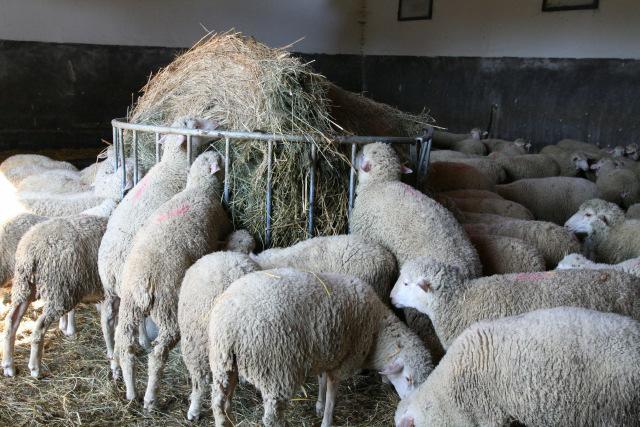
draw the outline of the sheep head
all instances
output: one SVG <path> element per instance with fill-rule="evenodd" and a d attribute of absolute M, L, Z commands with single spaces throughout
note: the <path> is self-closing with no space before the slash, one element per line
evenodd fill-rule
<path fill-rule="evenodd" d="M 593 199 L 585 202 L 581 205 L 577 213 L 570 217 L 565 224 L 565 227 L 575 234 L 590 236 L 597 232 L 604 232 L 617 223 L 624 219 L 624 211 L 615 204 L 599 199 Z"/>
<path fill-rule="evenodd" d="M 398 156 L 391 146 L 380 142 L 377 142 L 372 144 L 368 144 L 363 147 L 356 159 L 356 167 L 358 171 L 358 182 L 359 186 L 374 182 L 379 182 L 398 181 L 402 173 L 412 173 L 411 169 L 406 167 L 401 164 Z"/>
<path fill-rule="evenodd" d="M 449 286 L 459 286 L 463 280 L 462 275 L 457 267 L 440 262 L 428 257 L 418 257 L 409 261 L 401 268 L 400 275 L 391 293 L 391 300 L 393 305 L 400 308 L 412 307 L 432 317 L 435 300 L 434 294 Z"/>

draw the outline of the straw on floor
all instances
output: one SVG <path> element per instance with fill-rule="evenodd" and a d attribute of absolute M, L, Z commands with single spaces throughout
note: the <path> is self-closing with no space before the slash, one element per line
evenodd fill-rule
<path fill-rule="evenodd" d="M 25 426 L 69 426 L 74 425 L 97 426 L 176 426 L 211 425 L 212 419 L 210 411 L 203 411 L 203 418 L 197 423 L 190 423 L 186 418 L 190 388 L 187 371 L 181 358 L 178 347 L 171 352 L 161 388 L 159 410 L 147 416 L 143 413 L 141 404 L 137 402 L 130 403 L 125 400 L 123 383 L 112 381 L 99 323 L 99 316 L 94 307 L 81 305 L 77 313 L 78 331 L 76 340 L 64 337 L 58 330 L 51 330 L 46 338 L 43 362 L 44 377 L 39 380 L 31 378 L 27 367 L 30 345 L 29 334 L 38 313 L 32 309 L 25 315 L 16 343 L 16 358 L 17 376 L 13 378 L 0 377 L 0 425 Z M 336 409 L 335 424 L 345 426 L 388 426 L 393 424 L 393 415 L 399 399 L 392 388 L 373 375 L 359 375 L 341 384 Z M 310 380 L 291 402 L 286 415 L 290 425 L 318 425 L 320 420 L 315 413 L 315 400 L 317 396 L 317 386 L 314 378 Z M 262 415 L 262 405 L 259 393 L 249 385 L 240 384 L 233 399 L 233 409 L 238 426 L 259 425 Z M 141 355 L 139 361 L 138 390 L 144 390 L 146 378 L 146 356 Z M 9 306 L 3 305 L 0 318 L 4 317 Z M 9 301 L 6 288 L 3 292 L 4 302 Z"/>

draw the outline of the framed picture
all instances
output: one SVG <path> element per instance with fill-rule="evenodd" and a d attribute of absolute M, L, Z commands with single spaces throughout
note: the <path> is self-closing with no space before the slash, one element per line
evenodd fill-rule
<path fill-rule="evenodd" d="M 594 9 L 598 9 L 599 5 L 599 0 L 543 0 L 542 9 L 543 12 L 560 11 L 575 10 Z"/>
<path fill-rule="evenodd" d="M 432 14 L 433 0 L 399 0 L 398 13 L 398 21 L 427 20 L 432 18 Z"/>

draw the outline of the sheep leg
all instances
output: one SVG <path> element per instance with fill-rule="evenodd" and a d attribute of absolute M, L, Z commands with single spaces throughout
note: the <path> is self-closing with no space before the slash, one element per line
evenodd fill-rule
<path fill-rule="evenodd" d="M 328 373 L 326 375 L 326 399 L 324 411 L 324 415 L 321 427 L 331 427 L 333 420 L 333 415 L 337 393 L 339 382 L 338 378 Z"/>
<path fill-rule="evenodd" d="M 325 398 L 327 383 L 327 376 L 326 372 L 318 376 L 319 390 L 318 395 L 318 399 L 316 403 L 316 413 L 319 417 L 323 416 L 325 407 Z"/>
<path fill-rule="evenodd" d="M 178 342 L 180 338 L 179 329 L 176 321 L 174 322 L 170 321 L 171 327 L 159 326 L 159 333 L 152 351 L 149 355 L 148 364 L 148 381 L 144 399 L 144 409 L 150 411 L 154 409 L 157 393 L 169 352 Z M 144 318 L 142 322 L 144 325 Z"/>
<path fill-rule="evenodd" d="M 114 357 L 114 334 L 115 326 L 117 323 L 117 316 L 120 302 L 120 298 L 114 295 L 105 295 L 105 299 L 101 305 L 101 325 L 107 351 L 107 356 L 110 362 L 113 378 L 114 380 L 119 378 L 119 369 L 118 364 Z"/>
<path fill-rule="evenodd" d="M 31 336 L 31 351 L 29 363 L 28 365 L 31 372 L 31 376 L 35 378 L 39 378 L 41 373 L 41 364 L 44 342 L 44 337 L 48 328 L 61 314 L 53 310 L 47 305 L 43 309 L 43 313 L 37 320 Z"/>
<path fill-rule="evenodd" d="M 212 381 L 212 406 L 215 425 L 225 427 L 235 425 L 235 421 L 231 412 L 231 401 L 235 388 L 238 383 L 238 372 L 236 366 L 230 371 L 215 375 L 216 379 Z"/>
<path fill-rule="evenodd" d="M 263 404 L 264 408 L 263 423 L 266 427 L 278 427 L 286 425 L 283 414 L 286 407 L 287 402 L 272 396 L 263 395 Z"/>
<path fill-rule="evenodd" d="M 60 317 L 59 322 L 59 328 L 63 333 L 66 331 L 68 322 L 67 315 L 66 313 Z"/>
<path fill-rule="evenodd" d="M 67 322 L 65 329 L 63 331 L 64 335 L 68 337 L 75 337 L 76 330 L 75 315 L 75 309 L 72 309 L 66 314 Z"/>
<path fill-rule="evenodd" d="M 188 420 L 193 421 L 197 421 L 199 418 L 202 406 L 202 402 L 207 384 L 206 378 L 194 373 L 195 374 L 191 374 L 192 388 L 190 399 L 190 404 L 187 416 Z"/>
<path fill-rule="evenodd" d="M 13 357 L 14 351 L 16 334 L 20 324 L 21 320 L 25 313 L 32 299 L 28 299 L 28 300 L 18 303 L 13 304 L 5 320 L 5 331 L 3 355 L 3 360 L 2 364 L 5 376 L 15 376 L 15 369 Z"/>
<path fill-rule="evenodd" d="M 131 400 L 136 399 L 135 376 L 136 372 L 135 359 L 135 349 L 136 335 L 138 331 L 138 324 L 143 317 L 141 311 L 134 305 L 124 303 L 120 312 L 121 319 L 116 328 L 115 335 L 114 362 L 120 366 L 126 389 L 126 399 Z"/>

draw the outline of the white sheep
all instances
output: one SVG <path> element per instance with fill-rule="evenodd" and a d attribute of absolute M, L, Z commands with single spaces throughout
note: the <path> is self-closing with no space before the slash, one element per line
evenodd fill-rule
<path fill-rule="evenodd" d="M 600 153 L 600 149 L 597 145 L 576 140 L 572 139 L 561 139 L 556 145 L 560 148 L 571 151 L 583 151 L 591 153 Z"/>
<path fill-rule="evenodd" d="M 158 334 L 148 360 L 148 381 L 144 401 L 144 408 L 150 410 L 154 408 L 158 387 L 169 352 L 181 338 L 177 315 L 179 290 L 186 271 L 196 260 L 219 247 L 231 230 L 231 225 L 221 202 L 222 187 L 224 176 L 224 159 L 217 153 L 207 150 L 196 159 L 190 169 L 185 189 L 160 206 L 148 219 L 136 235 L 123 269 L 120 293 L 119 322 L 116 329 L 114 354 L 120 362 L 129 400 L 135 399 L 135 339 L 146 315 L 158 326 Z"/>
<path fill-rule="evenodd" d="M 600 198 L 616 203 L 626 208 L 636 203 L 640 202 L 640 180 L 637 173 L 633 170 L 625 167 L 622 163 L 612 159 L 602 159 L 590 168 L 596 171 L 596 185 L 601 195 Z"/>
<path fill-rule="evenodd" d="M 500 215 L 483 213 L 471 212 L 460 211 L 461 213 L 460 221 L 466 228 L 466 224 L 489 223 L 500 223 L 516 219 L 507 217 Z"/>
<path fill-rule="evenodd" d="M 80 172 L 64 169 L 55 169 L 53 170 L 47 170 L 41 173 L 28 176 L 21 181 L 16 187 L 19 192 L 41 192 L 62 194 L 67 193 L 75 193 L 89 191 L 91 190 L 91 185 L 82 182 Z"/>
<path fill-rule="evenodd" d="M 27 213 L 22 213 L 3 222 L 0 226 L 0 286 L 6 286 L 11 280 L 14 274 L 15 258 L 15 253 L 19 242 L 22 237 L 31 227 L 48 219 L 48 217 Z"/>
<path fill-rule="evenodd" d="M 59 217 L 71 215 L 77 215 L 83 211 L 99 205 L 106 200 L 104 197 L 96 196 L 92 190 L 79 193 L 60 194 L 50 193 L 30 192 L 18 193 L 18 201 L 30 212 L 37 215 L 52 217 Z"/>
<path fill-rule="evenodd" d="M 583 203 L 577 213 L 567 220 L 565 227 L 573 233 L 586 236 L 584 243 L 584 252 L 589 258 L 599 262 L 614 264 L 633 258 L 640 257 L 640 220 L 626 219 L 624 212 L 616 204 L 597 199 L 593 199 Z"/>
<path fill-rule="evenodd" d="M 487 198 L 502 199 L 502 196 L 496 193 L 491 191 L 481 190 L 476 190 L 470 189 L 468 190 L 455 190 L 443 192 L 439 193 L 439 195 L 456 198 Z"/>
<path fill-rule="evenodd" d="M 468 212 L 485 213 L 498 215 L 523 220 L 534 220 L 534 215 L 526 207 L 516 202 L 508 200 L 492 198 L 449 198 L 461 211 Z"/>
<path fill-rule="evenodd" d="M 454 161 L 465 158 L 470 158 L 474 156 L 469 154 L 468 154 L 457 151 L 451 150 L 434 150 L 430 152 L 430 162 L 447 161 Z"/>
<path fill-rule="evenodd" d="M 521 315 L 474 324 L 455 341 L 442 361 L 425 382 L 413 394 L 401 401 L 396 412 L 395 421 L 397 427 L 428 426 L 491 426 L 510 425 L 547 426 L 575 426 L 637 425 L 640 405 L 640 323 L 625 316 L 577 308 L 563 307 L 536 311 Z"/>
<path fill-rule="evenodd" d="M 60 169 L 64 169 L 77 172 L 77 168 L 68 162 L 57 161 L 43 155 L 29 154 L 19 154 L 8 157 L 0 165 L 0 173 L 10 182 L 15 186 L 19 184 L 24 179 L 29 176 L 49 170 Z"/>
<path fill-rule="evenodd" d="M 636 204 L 631 205 L 627 210 L 625 215 L 627 219 L 640 219 L 640 203 L 636 203 Z"/>
<path fill-rule="evenodd" d="M 98 265 L 100 276 L 105 292 L 105 300 L 102 306 L 101 324 L 107 350 L 108 357 L 113 358 L 113 334 L 117 318 L 122 269 L 129 253 L 134 236 L 153 212 L 161 205 L 183 189 L 185 185 L 189 168 L 187 157 L 186 137 L 178 135 L 165 135 L 161 140 L 163 147 L 163 153 L 161 161 L 150 169 L 144 177 L 125 197 L 116 209 L 110 219 L 99 250 Z M 215 124 L 211 122 L 191 119 L 177 119 L 172 126 L 211 130 L 215 128 Z M 142 326 L 140 332 L 141 344 L 145 347 L 150 346 Z M 195 136 L 192 142 L 195 150 L 205 141 Z M 112 360 L 111 365 L 114 377 L 118 376 L 117 364 Z"/>
<path fill-rule="evenodd" d="M 603 156 L 597 152 L 580 151 L 566 149 L 553 145 L 547 145 L 540 150 L 540 154 L 544 154 L 553 158 L 560 168 L 560 175 L 570 177 L 589 175 L 590 167 L 593 163 L 597 162 Z"/>
<path fill-rule="evenodd" d="M 575 253 L 573 253 L 564 257 L 557 266 L 557 269 L 613 269 L 623 271 L 636 276 L 640 277 L 640 257 L 627 260 L 617 264 L 596 263 L 590 260 L 583 255 Z"/>
<path fill-rule="evenodd" d="M 468 280 L 454 267 L 426 257 L 411 260 L 403 270 L 391 294 L 392 303 L 399 308 L 412 307 L 428 315 L 431 319 L 437 334 L 444 347 L 448 348 L 456 337 L 472 324 L 481 320 L 489 320 L 519 314 L 538 309 L 565 306 L 574 306 L 622 314 L 640 321 L 640 278 L 615 270 L 557 270 L 549 272 L 534 272 L 497 275 Z"/>
<path fill-rule="evenodd" d="M 270 269 L 282 267 L 289 267 L 304 271 L 319 273 L 323 272 L 343 274 L 357 277 L 372 286 L 382 301 L 388 302 L 389 293 L 397 276 L 397 269 L 396 260 L 393 254 L 382 246 L 369 241 L 358 235 L 341 235 L 337 236 L 318 237 L 302 241 L 288 248 L 274 248 L 263 252 L 253 258 L 263 269 Z"/>
<path fill-rule="evenodd" d="M 640 154 L 639 145 L 636 143 L 630 143 L 632 144 L 628 144 L 625 148 L 625 155 L 632 160 L 636 161 L 640 160 Z"/>
<path fill-rule="evenodd" d="M 526 141 L 519 139 L 515 141 L 509 141 L 498 139 L 485 139 L 481 142 L 486 146 L 489 153 L 498 152 L 504 155 L 510 156 L 523 155 L 527 154 L 531 144 L 526 143 Z"/>
<path fill-rule="evenodd" d="M 454 161 L 441 162 L 442 161 L 430 163 L 427 176 L 427 180 L 424 184 L 424 188 L 438 192 L 473 189 L 474 190 L 485 190 L 492 191 L 494 184 L 488 176 L 474 167 L 461 163 Z"/>
<path fill-rule="evenodd" d="M 231 397 L 240 374 L 261 392 L 264 406 L 263 423 L 267 426 L 283 425 L 282 413 L 288 401 L 304 382 L 307 376 L 324 374 L 317 406 L 318 412 L 324 410 L 322 427 L 331 426 L 337 389 L 340 382 L 364 368 L 378 370 L 389 379 L 400 396 L 404 397 L 425 380 L 433 368 L 429 355 L 419 338 L 407 328 L 377 296 L 371 287 L 355 277 L 332 274 L 317 274 L 288 269 L 277 269 L 251 273 L 236 281 L 218 298 L 210 314 L 209 335 L 209 359 L 212 376 L 212 405 L 216 426 L 231 426 L 229 409 Z"/>
<path fill-rule="evenodd" d="M 187 415 L 189 420 L 195 420 L 199 418 L 205 390 L 210 384 L 210 371 L 208 357 L 209 342 L 208 337 L 209 314 L 216 298 L 234 281 L 247 274 L 260 269 L 259 265 L 250 259 L 248 255 L 254 248 L 255 243 L 249 234 L 243 229 L 234 233 L 229 237 L 225 251 L 214 252 L 199 259 L 186 271 L 180 290 L 178 305 L 178 321 L 181 338 L 180 345 L 182 358 L 189 372 L 192 387 L 191 402 Z"/>
<path fill-rule="evenodd" d="M 31 375 L 37 378 L 41 373 L 41 361 L 45 334 L 51 323 L 73 309 L 80 302 L 99 302 L 102 298 L 102 289 L 97 270 L 97 253 L 101 238 L 106 228 L 108 214 L 115 208 L 116 202 L 111 200 L 104 202 L 103 206 L 106 216 L 98 216 L 88 212 L 75 216 L 49 219 L 32 226 L 24 235 L 18 245 L 15 256 L 15 271 L 12 290 L 12 306 L 5 320 L 5 331 L 3 361 L 4 375 L 9 376 L 15 375 L 13 356 L 16 333 L 23 315 L 31 302 L 37 299 L 44 300 L 42 312 L 35 325 L 31 338 L 31 354 L 29 364 Z M 64 325 L 67 333 L 72 335 L 76 331 L 72 315 L 70 321 Z"/>
<path fill-rule="evenodd" d="M 453 142 L 451 146 L 452 150 L 461 152 L 466 154 L 483 156 L 488 153 L 487 147 L 483 143 L 483 141 L 476 139 L 472 138 L 468 138 L 460 141 Z"/>
<path fill-rule="evenodd" d="M 542 255 L 548 268 L 553 269 L 557 264 L 566 254 L 574 252 L 579 252 L 581 248 L 579 241 L 570 231 L 563 227 L 549 222 L 539 221 L 527 221 L 512 219 L 508 219 L 505 221 L 483 222 L 472 224 L 465 224 L 464 227 L 467 232 L 471 234 L 484 234 L 504 236 L 521 239 L 537 248 Z"/>
<path fill-rule="evenodd" d="M 545 260 L 536 247 L 520 239 L 496 235 L 484 234 L 469 234 L 469 237 L 479 255 L 483 268 L 483 275 L 504 274 L 508 273 L 541 271 L 545 271 Z"/>
<path fill-rule="evenodd" d="M 384 246 L 394 254 L 400 267 L 407 261 L 415 257 L 423 255 L 431 256 L 458 267 L 471 277 L 479 276 L 481 269 L 479 258 L 462 227 L 447 209 L 417 190 L 399 181 L 402 168 L 396 154 L 390 146 L 380 143 L 365 145 L 358 157 L 358 182 L 356 190 L 357 195 L 350 220 L 351 232 Z"/>
<path fill-rule="evenodd" d="M 459 134 L 438 130 L 434 130 L 432 139 L 434 148 L 441 149 L 446 149 L 451 150 L 453 146 L 456 142 L 462 141 L 468 139 L 480 140 L 482 136 L 482 131 L 478 128 L 473 128 L 469 133 Z"/>
<path fill-rule="evenodd" d="M 553 176 L 558 176 L 560 173 L 560 167 L 552 157 L 542 154 L 531 154 L 515 156 L 506 156 L 496 152 L 489 155 L 505 170 L 508 182 L 529 178 L 539 178 Z"/>
<path fill-rule="evenodd" d="M 511 183 L 496 186 L 495 191 L 506 199 L 519 203 L 531 211 L 536 220 L 547 221 L 562 225 L 572 215 L 578 210 L 581 204 L 588 200 L 600 197 L 600 191 L 594 183 L 584 178 L 566 177 L 548 177 L 542 178 L 523 179 Z"/>

